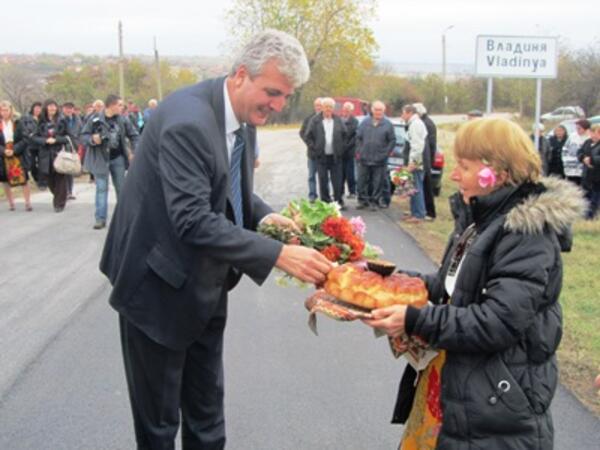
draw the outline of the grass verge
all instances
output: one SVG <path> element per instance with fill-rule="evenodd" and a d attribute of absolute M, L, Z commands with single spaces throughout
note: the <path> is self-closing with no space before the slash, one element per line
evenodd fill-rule
<path fill-rule="evenodd" d="M 600 219 L 592 222 L 581 220 L 574 225 L 574 245 L 571 252 L 562 254 L 564 267 L 563 284 L 560 300 L 563 310 L 563 337 L 558 353 L 561 380 L 591 411 L 600 417 L 600 394 L 593 388 L 593 380 L 600 371 L 600 301 L 597 296 L 600 291 L 600 278 L 595 271 L 600 265 Z M 402 227 L 414 237 L 433 260 L 439 263 L 449 235 L 453 228 L 453 222 L 447 199 L 456 190 L 450 178 L 450 174 L 455 164 L 451 150 L 454 136 L 454 128 L 439 127 L 438 141 L 445 150 L 445 167 L 441 195 L 436 199 L 437 219 L 433 222 L 424 222 L 417 225 L 401 223 Z M 395 198 L 394 202 L 403 209 L 409 209 L 407 200 Z"/>

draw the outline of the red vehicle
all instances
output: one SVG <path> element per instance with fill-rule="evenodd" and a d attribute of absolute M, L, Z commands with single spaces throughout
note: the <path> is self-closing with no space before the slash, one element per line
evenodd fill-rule
<path fill-rule="evenodd" d="M 370 103 L 364 100 L 358 98 L 352 97 L 333 97 L 336 103 L 334 110 L 334 114 L 340 115 L 342 111 L 343 104 L 346 102 L 350 102 L 354 105 L 353 116 L 363 116 L 368 114 Z"/>

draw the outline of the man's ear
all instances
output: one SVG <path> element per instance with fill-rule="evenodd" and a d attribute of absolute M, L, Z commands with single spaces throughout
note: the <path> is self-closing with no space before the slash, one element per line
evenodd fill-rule
<path fill-rule="evenodd" d="M 240 65 L 236 71 L 233 77 L 234 81 L 234 85 L 239 88 L 244 82 L 245 80 L 249 75 L 247 69 L 244 65 Z"/>

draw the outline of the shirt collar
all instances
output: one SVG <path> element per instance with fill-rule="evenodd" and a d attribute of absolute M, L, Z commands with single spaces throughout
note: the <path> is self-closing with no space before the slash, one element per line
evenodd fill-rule
<path fill-rule="evenodd" d="M 227 79 L 226 77 L 223 88 L 224 96 L 225 118 L 225 129 L 226 135 L 233 133 L 238 130 L 241 126 L 235 115 L 229 96 L 227 88 Z"/>

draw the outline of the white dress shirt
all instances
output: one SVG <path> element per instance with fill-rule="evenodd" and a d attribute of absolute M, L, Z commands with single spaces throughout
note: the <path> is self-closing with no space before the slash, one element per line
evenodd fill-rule
<path fill-rule="evenodd" d="M 225 133 L 226 143 L 228 154 L 228 160 L 231 161 L 231 156 L 236 138 L 235 133 L 241 126 L 233 110 L 229 96 L 227 88 L 227 82 L 225 79 L 224 86 L 224 98 L 225 120 Z"/>
<path fill-rule="evenodd" d="M 333 135 L 334 123 L 333 118 L 323 118 L 323 123 L 325 138 L 325 155 L 334 155 L 333 146 Z"/>

